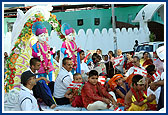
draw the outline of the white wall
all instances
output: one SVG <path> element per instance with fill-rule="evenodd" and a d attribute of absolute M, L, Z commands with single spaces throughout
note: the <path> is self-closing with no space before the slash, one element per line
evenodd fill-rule
<path fill-rule="evenodd" d="M 86 32 L 82 29 L 81 29 L 77 32 L 76 39 L 76 44 L 80 47 L 86 51 L 87 50 L 95 50 L 98 48 L 102 49 L 103 53 L 103 54 L 107 54 L 109 50 L 115 51 L 114 50 L 113 35 L 113 31 L 111 27 L 108 31 L 105 27 L 101 32 L 99 29 L 95 29 L 93 32 L 91 29 L 88 29 Z M 122 28 L 121 31 L 118 27 L 116 30 L 117 42 L 118 49 L 120 49 L 124 52 L 128 51 L 132 51 L 133 49 L 134 43 L 135 45 L 135 40 L 138 40 L 140 44 L 142 42 L 147 42 L 149 41 L 149 37 L 148 37 L 150 33 L 149 31 L 145 32 L 143 29 L 139 29 L 139 31 L 137 28 L 131 29 L 133 28 L 128 28 L 128 31 L 126 28 Z M 52 48 L 53 47 L 55 46 L 57 50 L 62 47 L 61 46 L 62 42 L 57 35 L 55 31 L 54 33 L 52 30 L 52 33 L 50 37 L 50 41 L 48 42 Z"/>

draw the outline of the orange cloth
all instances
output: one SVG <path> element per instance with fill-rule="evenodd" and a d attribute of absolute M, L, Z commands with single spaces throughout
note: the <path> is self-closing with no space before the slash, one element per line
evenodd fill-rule
<path fill-rule="evenodd" d="M 131 86 L 132 82 L 132 79 L 134 75 L 134 73 L 133 73 L 127 77 L 126 81 L 128 84 L 128 86 Z"/>
<path fill-rule="evenodd" d="M 112 90 L 113 91 L 117 85 L 115 81 L 120 78 L 124 78 L 123 77 L 121 74 L 117 74 L 113 76 L 108 82 L 108 83 L 110 86 L 110 87 Z"/>

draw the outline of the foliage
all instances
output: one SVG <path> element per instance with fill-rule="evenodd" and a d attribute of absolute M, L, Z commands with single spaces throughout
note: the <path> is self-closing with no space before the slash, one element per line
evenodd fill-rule
<path fill-rule="evenodd" d="M 150 42 L 154 42 L 156 39 L 156 37 L 154 33 L 152 33 L 149 35 L 150 41 Z"/>

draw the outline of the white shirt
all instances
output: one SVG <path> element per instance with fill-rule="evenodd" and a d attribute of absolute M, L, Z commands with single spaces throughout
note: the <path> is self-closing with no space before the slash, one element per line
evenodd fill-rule
<path fill-rule="evenodd" d="M 36 98 L 33 96 L 33 92 L 34 91 L 30 90 L 21 84 L 21 89 L 20 93 L 19 102 L 21 110 L 22 111 L 39 111 L 39 106 L 38 106 Z"/>
<path fill-rule="evenodd" d="M 86 73 L 88 73 L 90 71 L 86 63 L 82 60 L 81 67 L 81 74 Z"/>
<path fill-rule="evenodd" d="M 125 75 L 127 77 L 133 73 L 134 71 L 134 66 L 130 68 Z M 140 69 L 141 68 L 145 70 L 145 68 L 140 65 Z"/>
<path fill-rule="evenodd" d="M 53 96 L 56 98 L 63 98 L 66 92 L 67 92 L 67 88 L 72 81 L 72 80 L 68 71 L 63 67 L 62 66 L 57 77 L 55 81 L 54 87 L 54 91 Z"/>

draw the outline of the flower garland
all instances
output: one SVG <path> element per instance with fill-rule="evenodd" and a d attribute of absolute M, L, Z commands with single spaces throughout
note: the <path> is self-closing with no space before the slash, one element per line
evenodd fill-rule
<path fill-rule="evenodd" d="M 48 21 L 52 26 L 55 31 L 56 31 L 59 36 L 60 39 L 62 39 L 62 41 L 65 41 L 66 38 L 65 37 L 61 32 L 61 25 L 58 20 L 57 20 L 55 15 L 50 14 L 50 17 Z"/>
<path fill-rule="evenodd" d="M 141 91 L 138 91 L 138 96 L 137 94 L 133 88 L 131 86 L 131 90 L 137 101 L 138 102 L 140 102 L 144 100 L 143 96 Z M 138 97 L 139 95 L 139 99 Z"/>
<path fill-rule="evenodd" d="M 37 42 L 37 47 L 38 51 L 40 54 L 40 60 L 41 60 L 46 73 L 49 74 L 50 65 L 51 59 L 50 48 L 46 41 L 42 42 L 47 46 L 47 51 L 44 50 L 42 45 L 38 40 Z M 46 66 L 43 55 L 42 54 L 42 52 L 45 54 L 48 56 L 46 56 L 48 60 L 47 68 Z M 40 48 L 39 48 L 39 44 L 40 46 Z M 41 50 L 42 50 L 42 51 L 41 53 Z M 40 51 L 40 49 L 41 48 L 41 49 Z"/>
<path fill-rule="evenodd" d="M 69 40 L 66 40 L 65 43 L 67 48 L 69 49 L 70 48 L 72 52 L 73 50 L 73 52 L 77 50 L 77 48 L 76 44 L 73 40 L 71 41 L 74 45 L 74 48 L 72 48 L 72 46 Z M 68 48 L 68 46 L 69 46 L 69 47 Z"/>

